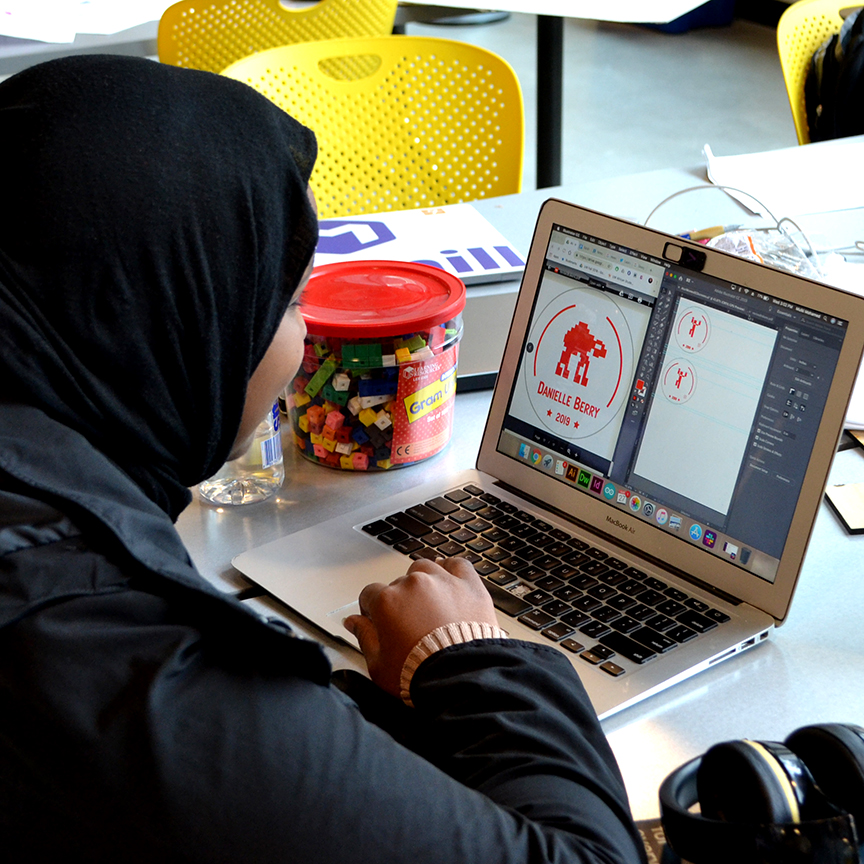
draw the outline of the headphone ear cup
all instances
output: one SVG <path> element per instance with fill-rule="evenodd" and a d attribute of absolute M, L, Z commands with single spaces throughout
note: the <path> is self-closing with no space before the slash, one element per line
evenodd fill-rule
<path fill-rule="evenodd" d="M 703 755 L 696 780 L 701 815 L 710 819 L 749 824 L 786 824 L 800 822 L 804 790 L 791 780 L 784 764 L 787 756 L 794 758 L 797 766 L 803 769 L 798 760 L 781 744 L 770 742 L 730 741 L 713 746 Z M 777 748 L 782 748 L 782 758 L 778 758 Z"/>
<path fill-rule="evenodd" d="M 786 740 L 786 744 L 807 766 L 815 783 L 831 804 L 854 817 L 857 826 L 864 826 L 864 729 L 853 724 L 832 723 L 803 727 L 793 732 Z"/>

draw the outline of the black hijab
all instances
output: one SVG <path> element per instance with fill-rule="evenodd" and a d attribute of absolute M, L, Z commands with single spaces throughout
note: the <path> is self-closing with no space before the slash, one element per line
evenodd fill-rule
<path fill-rule="evenodd" d="M 0 84 L 0 162 L 4 170 L 0 208 L 0 402 L 32 405 L 80 433 L 121 468 L 174 519 L 189 500 L 187 488 L 216 472 L 228 454 L 238 430 L 248 380 L 269 345 L 317 242 L 317 222 L 305 191 L 317 152 L 314 135 L 250 87 L 218 75 L 166 66 L 143 59 L 93 55 L 51 61 L 24 71 Z"/>

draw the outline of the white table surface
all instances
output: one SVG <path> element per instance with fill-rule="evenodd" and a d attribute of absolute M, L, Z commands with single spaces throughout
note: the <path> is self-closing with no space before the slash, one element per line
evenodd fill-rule
<path fill-rule="evenodd" d="M 743 737 L 780 740 L 800 724 L 830 721 L 864 722 L 864 614 L 864 535 L 849 536 L 826 504 L 822 504 L 788 621 L 764 644 L 605 720 L 603 724 L 620 764 L 637 819 L 658 816 L 657 788 L 670 771 L 718 741 Z M 291 445 L 286 447 L 287 480 L 277 500 L 234 510 L 214 508 L 195 500 L 181 516 L 177 526 L 202 574 L 224 590 L 255 594 L 254 587 L 230 566 L 232 557 L 244 550 L 368 503 L 369 495 L 384 496 L 434 479 L 442 473 L 473 466 L 492 393 L 478 391 L 457 394 L 454 433 L 449 446 L 438 456 L 408 468 L 373 474 L 334 471 L 302 459 Z M 704 172 L 694 171 L 663 171 L 551 192 L 589 206 L 642 219 L 664 195 L 699 181 Z M 677 198 L 659 212 L 651 224 L 664 230 L 679 231 L 732 220 L 742 215 L 737 205 L 715 190 Z M 537 209 L 550 190 L 483 202 L 479 206 L 510 240 L 527 248 Z M 323 642 L 336 666 L 362 669 L 362 659 L 355 651 L 307 626 L 278 602 L 261 597 L 245 601 L 266 615 L 282 616 Z M 864 482 L 864 449 L 854 448 L 838 453 L 830 482 Z M 864 211 L 847 211 L 839 221 L 833 217 L 814 217 L 810 226 L 863 237 Z"/>

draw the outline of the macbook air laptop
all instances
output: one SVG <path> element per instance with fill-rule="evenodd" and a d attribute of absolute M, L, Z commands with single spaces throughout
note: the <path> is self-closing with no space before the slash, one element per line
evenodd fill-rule
<path fill-rule="evenodd" d="M 502 625 L 512 636 L 556 647 L 574 664 L 601 719 L 762 642 L 787 616 L 864 346 L 864 298 L 554 199 L 540 212 L 475 469 L 373 503 L 363 509 L 244 553 L 233 561 L 239 570 L 315 624 L 350 644 L 352 638 L 341 625 L 364 585 L 402 576 L 411 558 L 460 555 L 472 561 L 492 594 Z"/>

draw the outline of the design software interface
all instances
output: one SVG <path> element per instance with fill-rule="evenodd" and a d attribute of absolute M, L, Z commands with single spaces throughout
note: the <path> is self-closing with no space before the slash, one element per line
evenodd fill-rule
<path fill-rule="evenodd" d="M 735 285 L 557 225 L 551 238 L 498 449 L 649 523 L 772 582 L 787 536 L 845 333 L 846 322 L 768 295 L 751 286 Z"/>

